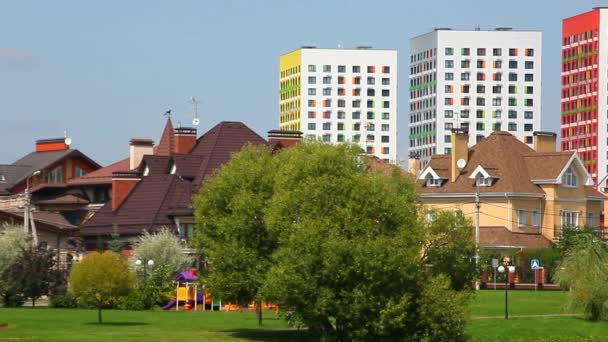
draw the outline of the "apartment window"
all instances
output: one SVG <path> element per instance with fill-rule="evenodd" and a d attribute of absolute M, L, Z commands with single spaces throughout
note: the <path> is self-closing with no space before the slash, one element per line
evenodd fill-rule
<path fill-rule="evenodd" d="M 534 67 L 534 62 L 532 61 L 525 61 L 525 69 L 533 69 Z"/>
<path fill-rule="evenodd" d="M 516 106 L 517 104 L 517 99 L 512 97 L 508 98 L 508 105 L 511 106 Z"/>
<path fill-rule="evenodd" d="M 326 142 L 330 142 L 331 140 L 331 134 L 324 134 L 322 137 L 322 141 Z"/>
<path fill-rule="evenodd" d="M 533 86 L 526 86 L 525 89 L 525 94 L 533 94 Z"/>
<path fill-rule="evenodd" d="M 468 60 L 462 60 L 461 63 L 461 68 L 470 68 L 470 60 L 466 59 Z"/>
<path fill-rule="evenodd" d="M 355 73 L 360 73 L 360 66 L 355 65 L 353 66 L 352 67 L 352 72 Z"/>
<path fill-rule="evenodd" d="M 445 55 L 448 56 L 452 56 L 454 53 L 454 49 L 452 48 L 445 48 Z"/>
<path fill-rule="evenodd" d="M 352 141 L 355 142 L 359 142 L 360 140 L 360 135 L 358 134 L 356 134 L 352 136 Z"/>
<path fill-rule="evenodd" d="M 465 98 L 461 98 L 461 105 L 463 105 L 468 106 L 470 103 L 470 98 L 468 97 L 463 97 Z"/>
<path fill-rule="evenodd" d="M 389 147 L 382 147 L 382 154 L 389 154 Z"/>
<path fill-rule="evenodd" d="M 480 122 L 479 121 L 476 125 L 476 129 L 479 131 L 483 131 L 485 128 L 485 127 L 484 123 Z"/>
<path fill-rule="evenodd" d="M 383 66 L 382 69 L 382 73 L 388 74 L 389 72 L 390 74 L 390 66 Z"/>
<path fill-rule="evenodd" d="M 382 92 L 382 96 L 390 96 L 390 91 L 387 89 L 383 89 Z"/>
<path fill-rule="evenodd" d="M 337 141 L 340 142 L 344 142 L 345 140 L 345 136 L 342 134 L 338 134 L 337 137 Z"/>
<path fill-rule="evenodd" d="M 485 136 L 480 134 L 476 136 L 476 143 L 480 143 L 484 138 L 484 137 Z"/>
<path fill-rule="evenodd" d="M 369 154 L 373 154 L 374 152 L 374 147 L 370 146 L 367 146 L 366 149 L 366 153 Z"/>
<path fill-rule="evenodd" d="M 329 96 L 330 94 L 331 96 L 331 88 L 327 88 L 329 87 L 323 89 L 323 95 Z"/>
<path fill-rule="evenodd" d="M 453 116 L 453 111 L 451 110 L 446 110 L 444 113 L 444 117 L 447 118 L 452 118 Z"/>
<path fill-rule="evenodd" d="M 480 94 L 484 94 L 485 92 L 485 86 L 483 85 L 477 85 L 476 90 L 476 92 Z"/>
<path fill-rule="evenodd" d="M 452 60 L 445 60 L 445 68 L 453 68 L 454 66 L 454 61 Z"/>
<path fill-rule="evenodd" d="M 375 66 L 367 66 L 367 73 L 375 73 Z"/>
<path fill-rule="evenodd" d="M 451 130 L 453 127 L 453 123 L 447 122 L 445 123 L 444 124 L 444 129 L 447 130 Z"/>
<path fill-rule="evenodd" d="M 324 124 L 323 122 L 322 128 L 323 126 L 323 130 L 331 130 L 331 122 L 326 122 Z"/>
<path fill-rule="evenodd" d="M 470 48 L 461 48 L 461 55 L 465 56 L 469 56 L 470 54 Z"/>
<path fill-rule="evenodd" d="M 493 48 L 493 56 L 501 56 L 502 54 L 502 49 L 500 48 Z"/>
<path fill-rule="evenodd" d="M 369 142 L 375 142 L 375 136 L 371 134 L 368 134 L 366 137 L 366 141 Z"/>
<path fill-rule="evenodd" d="M 390 137 L 388 136 L 381 136 L 381 142 L 384 143 L 389 143 L 390 141 Z"/>
<path fill-rule="evenodd" d="M 308 130 L 316 130 L 316 123 L 308 123 Z"/>
<path fill-rule="evenodd" d="M 343 76 L 338 76 L 338 84 L 345 84 L 345 77 Z"/>
<path fill-rule="evenodd" d="M 323 72 L 331 72 L 331 66 L 329 65 L 324 65 L 323 68 Z"/>
<path fill-rule="evenodd" d="M 527 106 L 533 106 L 533 99 L 525 99 L 524 101 L 524 105 Z"/>
<path fill-rule="evenodd" d="M 466 72 L 465 73 L 461 73 L 461 80 L 466 81 L 470 80 L 470 73 Z"/>
<path fill-rule="evenodd" d="M 308 79 L 308 83 L 311 84 L 316 84 L 316 77 L 314 76 L 309 76 Z"/>
<path fill-rule="evenodd" d="M 331 99 L 327 99 L 323 101 L 323 106 L 326 107 L 331 107 L 331 102 L 332 100 Z"/>
<path fill-rule="evenodd" d="M 390 79 L 388 78 L 382 78 L 382 85 L 389 85 L 390 83 Z"/>
<path fill-rule="evenodd" d="M 477 63 L 477 68 L 485 68 L 485 61 L 483 60 L 477 60 L 476 65 Z"/>
<path fill-rule="evenodd" d="M 361 125 L 360 123 L 356 123 L 354 124 L 353 125 L 353 131 L 360 131 L 360 127 Z"/>
<path fill-rule="evenodd" d="M 462 118 L 468 118 L 469 116 L 469 111 L 467 108 L 466 110 L 462 110 L 460 113 L 459 117 Z"/>
<path fill-rule="evenodd" d="M 476 104 L 479 106 L 485 106 L 485 98 L 479 97 L 477 97 L 476 100 Z"/>
<path fill-rule="evenodd" d="M 356 112 L 352 112 L 352 119 L 358 120 L 359 118 L 360 120 L 360 112 L 358 111 L 354 111 Z"/>
<path fill-rule="evenodd" d="M 499 85 L 497 85 L 492 87 L 492 93 L 495 94 L 500 94 L 502 90 L 502 87 Z"/>
<path fill-rule="evenodd" d="M 534 49 L 530 48 L 529 48 L 525 50 L 525 55 L 529 57 L 530 57 L 534 56 Z"/>
<path fill-rule="evenodd" d="M 508 93 L 511 94 L 516 94 L 517 92 L 517 87 L 513 85 L 510 85 L 508 88 Z"/>
<path fill-rule="evenodd" d="M 316 89 L 314 88 L 308 88 L 308 95 L 316 95 Z"/>
<path fill-rule="evenodd" d="M 518 65 L 517 61 L 513 60 L 510 60 L 508 64 L 509 68 L 511 69 L 515 69 L 519 66 Z"/>
<path fill-rule="evenodd" d="M 518 54 L 518 49 L 514 48 L 510 48 L 509 51 L 509 56 L 517 56 Z"/>
<path fill-rule="evenodd" d="M 527 82 L 532 82 L 534 79 L 533 74 L 525 74 L 524 80 Z"/>
<path fill-rule="evenodd" d="M 492 103 L 493 106 L 501 106 L 502 104 L 502 98 L 498 97 L 499 98 L 493 98 Z"/>
<path fill-rule="evenodd" d="M 316 72 L 316 65 L 308 65 L 308 71 L 311 72 Z"/>
<path fill-rule="evenodd" d="M 308 111 L 308 118 L 312 119 L 316 118 L 316 112 L 312 111 Z"/>
<path fill-rule="evenodd" d="M 375 96 L 375 89 L 371 88 L 368 88 L 367 91 L 367 96 Z"/>
<path fill-rule="evenodd" d="M 502 79 L 502 73 L 498 72 L 499 73 L 494 73 L 493 76 L 493 80 L 497 81 L 501 81 Z"/>
<path fill-rule="evenodd" d="M 342 99 L 339 99 L 337 102 L 338 107 L 343 108 L 345 107 L 345 103 L 346 101 Z"/>
<path fill-rule="evenodd" d="M 367 84 L 370 85 L 374 85 L 375 83 L 375 78 L 373 77 L 367 77 Z"/>
<path fill-rule="evenodd" d="M 359 84 L 361 83 L 361 79 L 358 75 L 357 77 L 354 77 L 353 80 L 353 84 Z"/>
<path fill-rule="evenodd" d="M 524 118 L 527 119 L 533 119 L 533 112 L 531 111 L 525 111 L 524 114 Z"/>
<path fill-rule="evenodd" d="M 338 72 L 341 73 L 345 73 L 346 71 L 346 66 L 344 65 L 339 65 L 338 68 Z"/>
<path fill-rule="evenodd" d="M 524 124 L 524 131 L 529 132 L 533 131 L 533 125 L 531 124 Z"/>
<path fill-rule="evenodd" d="M 360 88 L 356 88 L 352 90 L 352 95 L 355 96 L 360 96 L 361 94 L 361 90 Z"/>
<path fill-rule="evenodd" d="M 359 100 L 353 100 L 352 103 L 352 107 L 355 108 L 360 108 L 361 101 Z"/>
<path fill-rule="evenodd" d="M 369 108 L 374 108 L 374 101 L 372 100 L 367 100 L 366 107 Z"/>
<path fill-rule="evenodd" d="M 511 131 L 517 131 L 517 124 L 515 123 L 509 123 L 508 126 L 508 130 Z"/>
<path fill-rule="evenodd" d="M 374 119 L 375 117 L 375 116 L 374 112 L 367 112 L 367 119 L 370 120 Z"/>
<path fill-rule="evenodd" d="M 323 84 L 330 84 L 331 82 L 331 76 L 327 76 L 323 77 Z"/>
<path fill-rule="evenodd" d="M 500 119 L 502 114 L 502 111 L 500 110 L 497 110 L 493 111 L 492 117 L 496 119 Z"/>
<path fill-rule="evenodd" d="M 562 226 L 574 226 L 574 227 L 578 226 L 578 211 L 568 211 L 564 210 L 561 214 L 561 222 Z"/>
<path fill-rule="evenodd" d="M 338 119 L 346 119 L 346 113 L 343 111 L 338 111 L 337 115 Z"/>
<path fill-rule="evenodd" d="M 479 81 L 484 81 L 485 79 L 485 73 L 479 72 L 478 72 L 476 76 L 476 79 Z"/>
<path fill-rule="evenodd" d="M 492 126 L 493 131 L 500 131 L 501 129 L 501 123 L 493 123 L 493 128 Z"/>
<path fill-rule="evenodd" d="M 315 107 L 316 105 L 316 101 L 314 100 L 308 100 L 307 103 L 309 107 Z"/>
<path fill-rule="evenodd" d="M 518 223 L 518 227 L 522 227 L 526 225 L 526 219 L 525 210 L 521 209 L 518 209 L 517 211 Z"/>
<path fill-rule="evenodd" d="M 484 48 L 477 48 L 477 56 L 485 56 L 486 54 L 486 49 Z"/>
<path fill-rule="evenodd" d="M 445 80 L 453 80 L 454 78 L 453 73 L 445 73 Z"/>
<path fill-rule="evenodd" d="M 498 69 L 502 68 L 502 60 L 495 60 L 493 64 L 494 64 L 494 68 Z"/>
<path fill-rule="evenodd" d="M 382 101 L 382 108 L 390 108 L 390 101 Z"/>
<path fill-rule="evenodd" d="M 381 126 L 381 130 L 385 132 L 389 131 L 390 129 L 390 125 L 388 124 L 382 124 Z"/>
<path fill-rule="evenodd" d="M 517 74 L 515 73 L 509 73 L 509 77 L 508 80 L 511 81 L 517 81 Z"/>
<path fill-rule="evenodd" d="M 444 105 L 452 105 L 453 103 L 453 99 L 451 98 L 445 98 L 444 101 Z"/>
<path fill-rule="evenodd" d="M 485 112 L 482 110 L 477 110 L 476 113 L 476 117 L 479 118 L 485 118 Z"/>
<path fill-rule="evenodd" d="M 511 119 L 517 119 L 517 111 L 513 110 L 509 110 L 508 113 L 508 118 Z"/>
<path fill-rule="evenodd" d="M 330 119 L 331 117 L 331 111 L 326 111 L 324 112 L 323 113 L 323 118 L 326 119 Z"/>
<path fill-rule="evenodd" d="M 564 174 L 562 178 L 562 185 L 566 186 L 567 187 L 576 187 L 577 185 L 577 177 L 572 168 L 573 167 L 569 167 Z"/>
<path fill-rule="evenodd" d="M 470 91 L 470 86 L 468 85 L 464 85 L 462 86 L 461 87 L 461 92 L 463 93 L 467 93 L 467 95 Z"/>
<path fill-rule="evenodd" d="M 340 122 L 338 123 L 337 124 L 337 130 L 339 131 L 343 131 L 344 129 L 344 123 Z"/>

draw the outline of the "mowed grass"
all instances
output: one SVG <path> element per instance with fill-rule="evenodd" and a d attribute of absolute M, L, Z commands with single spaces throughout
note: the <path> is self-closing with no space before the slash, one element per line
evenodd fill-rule
<path fill-rule="evenodd" d="M 285 321 L 270 310 L 265 313 L 264 326 L 259 328 L 254 312 L 180 312 L 103 310 L 104 325 L 96 324 L 97 314 L 96 310 L 36 308 L 0 308 L 0 323 L 9 323 L 8 329 L 0 329 L 0 340 L 83 341 L 225 341 L 317 341 L 317 337 L 308 332 L 289 329 Z M 608 341 L 608 322 L 590 322 L 583 320 L 579 314 L 566 309 L 567 292 L 531 291 L 509 291 L 509 320 L 504 320 L 504 291 L 485 290 L 474 293 L 470 303 L 471 319 L 467 327 L 467 335 L 471 341 Z"/>

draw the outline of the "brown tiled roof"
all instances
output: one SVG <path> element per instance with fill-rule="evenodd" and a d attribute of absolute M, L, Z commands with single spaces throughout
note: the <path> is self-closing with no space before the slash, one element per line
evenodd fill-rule
<path fill-rule="evenodd" d="M 602 198 L 602 199 L 606 198 L 606 195 L 598 191 L 598 190 L 591 186 L 585 186 L 584 188 L 586 197 L 591 198 Z"/>
<path fill-rule="evenodd" d="M 479 192 L 521 193 L 544 194 L 543 190 L 531 181 L 535 179 L 547 179 L 551 177 L 556 178 L 574 152 L 540 153 L 535 151 L 509 133 L 497 131 L 491 134 L 480 142 L 468 149 L 468 162 L 454 182 L 450 181 L 450 166 L 451 160 L 449 155 L 436 155 L 432 157 L 428 165 L 442 177 L 449 178 L 440 187 L 426 187 L 421 181 L 419 190 L 421 194 L 444 193 L 472 193 L 476 192 L 475 180 L 469 178 L 473 171 L 480 165 L 492 176 L 497 178 L 492 186 L 478 188 Z"/>
<path fill-rule="evenodd" d="M 173 154 L 174 150 L 175 142 L 174 129 L 170 117 L 166 120 L 166 124 L 158 145 L 154 149 L 154 155 L 169 155 Z"/>
<path fill-rule="evenodd" d="M 137 234 L 147 230 L 153 231 L 165 226 L 174 227 L 171 217 L 192 213 L 192 196 L 198 189 L 202 181 L 219 167 L 230 159 L 232 153 L 237 152 L 248 143 L 265 145 L 266 141 L 241 122 L 221 122 L 199 138 L 196 145 L 190 154 L 166 156 L 150 155 L 144 156 L 144 162 L 149 168 L 149 175 L 143 177 L 120 206 L 112 212 L 111 202 L 106 203 L 97 213 L 82 226 L 81 232 L 82 236 L 93 236 L 113 233 L 113 224 L 118 224 L 119 234 Z M 169 174 L 171 161 L 176 163 L 176 175 Z"/>
<path fill-rule="evenodd" d="M 33 211 L 33 216 L 38 228 L 53 230 L 70 231 L 75 231 L 79 228 L 69 223 L 61 214 L 55 212 L 47 211 Z M 19 210 L 0 210 L 0 217 L 5 219 L 12 219 L 18 221 L 22 224 L 23 216 L 23 211 Z"/>
<path fill-rule="evenodd" d="M 10 195 L 10 189 L 21 176 L 29 171 L 32 168 L 29 166 L 7 165 L 0 165 L 0 176 L 4 176 L 4 181 L 0 181 L 0 195 Z"/>
<path fill-rule="evenodd" d="M 87 204 L 90 202 L 89 201 L 80 197 L 70 194 L 64 194 L 66 195 L 61 195 L 56 197 L 47 199 L 39 200 L 36 201 L 36 204 Z"/>
<path fill-rule="evenodd" d="M 505 226 L 482 226 L 480 229 L 480 245 L 485 248 L 513 247 L 516 248 L 547 248 L 551 246 L 551 242 L 541 234 L 517 233 L 510 231 Z"/>
<path fill-rule="evenodd" d="M 72 179 L 68 181 L 68 185 L 80 185 L 103 184 L 112 184 L 112 173 L 116 171 L 124 171 L 129 170 L 130 163 L 128 158 L 124 159 L 92 172 L 84 175 L 81 177 Z"/>

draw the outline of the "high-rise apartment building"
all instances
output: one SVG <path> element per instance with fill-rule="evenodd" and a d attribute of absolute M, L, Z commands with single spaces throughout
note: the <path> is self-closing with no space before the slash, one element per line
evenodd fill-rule
<path fill-rule="evenodd" d="M 513 30 L 509 28 L 498 28 L 494 30 L 455 30 L 442 28 L 411 39 L 410 46 L 410 106 L 409 136 L 410 152 L 415 152 L 425 165 L 433 154 L 449 154 L 451 150 L 450 133 L 452 128 L 469 129 L 469 145 L 473 145 L 494 131 L 508 131 L 527 144 L 532 144 L 532 131 L 540 130 L 541 114 L 541 56 L 542 36 L 541 32 Z"/>
<path fill-rule="evenodd" d="M 608 60 L 608 8 L 595 8 L 591 11 L 577 15 L 563 20 L 562 26 L 561 115 L 561 150 L 576 150 L 596 184 L 602 181 L 608 173 L 608 117 L 608 71 L 606 67 Z M 599 184 L 600 187 L 606 187 L 606 184 Z"/>
<path fill-rule="evenodd" d="M 359 144 L 367 153 L 392 162 L 396 162 L 397 156 L 397 56 L 396 50 L 383 50 L 361 47 L 354 49 L 324 49 L 312 47 L 304 47 L 280 56 L 279 125 L 281 129 L 302 131 L 305 137 L 314 137 L 323 141 L 334 143 L 350 142 Z"/>

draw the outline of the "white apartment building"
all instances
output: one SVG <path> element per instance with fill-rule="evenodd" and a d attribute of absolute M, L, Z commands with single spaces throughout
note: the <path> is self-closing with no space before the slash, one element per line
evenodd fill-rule
<path fill-rule="evenodd" d="M 532 145 L 532 132 L 540 130 L 541 116 L 541 63 L 542 33 L 533 31 L 516 31 L 509 28 L 498 28 L 494 30 L 456 30 L 440 28 L 423 35 L 412 38 L 410 42 L 410 105 L 409 138 L 410 154 L 415 153 L 425 165 L 433 154 L 449 154 L 451 149 L 450 136 L 452 128 L 469 129 L 469 145 L 473 145 L 494 131 L 508 131 L 526 143 Z"/>
<path fill-rule="evenodd" d="M 397 51 L 373 49 L 369 47 L 328 49 L 304 47 L 280 56 L 279 125 L 281 129 L 302 131 L 305 137 L 313 137 L 327 142 L 336 143 L 350 142 L 359 144 L 367 153 L 392 162 L 397 162 Z"/>

